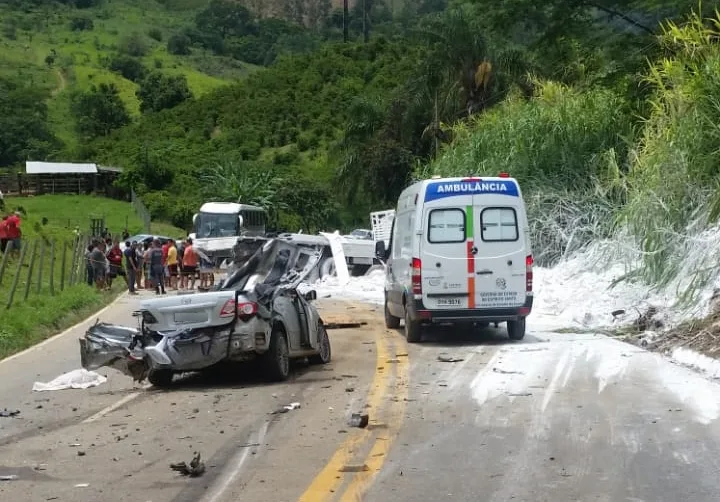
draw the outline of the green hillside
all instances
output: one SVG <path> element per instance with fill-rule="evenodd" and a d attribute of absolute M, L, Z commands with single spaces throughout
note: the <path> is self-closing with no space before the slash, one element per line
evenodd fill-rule
<path fill-rule="evenodd" d="M 707 188 L 719 184 L 717 128 L 717 13 L 687 0 L 580 1 L 476 0 L 370 0 L 352 3 L 345 28 L 340 3 L 323 0 L 211 0 L 204 2 L 133 3 L 126 0 L 74 0 L 74 5 L 16 0 L 6 5 L 3 44 L 9 48 L 0 81 L 0 166 L 15 166 L 27 158 L 90 160 L 124 167 L 120 183 L 137 191 L 155 217 L 186 228 L 199 204 L 209 198 L 260 204 L 269 210 L 271 227 L 310 230 L 367 225 L 367 211 L 391 207 L 408 181 L 431 174 L 512 173 L 522 181 L 529 201 L 539 263 L 548 264 L 598 238 L 629 231 L 646 258 L 645 279 L 667 281 L 676 270 L 683 230 L 689 219 L 705 215 L 699 226 L 716 222 L 720 206 Z M 669 183 L 679 171 L 683 182 Z"/>

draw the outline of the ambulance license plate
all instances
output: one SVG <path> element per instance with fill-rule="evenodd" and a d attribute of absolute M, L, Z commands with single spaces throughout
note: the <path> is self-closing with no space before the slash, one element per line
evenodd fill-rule
<path fill-rule="evenodd" d="M 461 299 L 459 298 L 441 298 L 437 300 L 437 305 L 440 306 L 460 306 L 461 304 Z"/>

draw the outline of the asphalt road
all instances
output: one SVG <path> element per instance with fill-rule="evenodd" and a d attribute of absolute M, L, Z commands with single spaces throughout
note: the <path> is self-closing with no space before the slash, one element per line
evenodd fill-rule
<path fill-rule="evenodd" d="M 86 324 L 0 364 L 0 407 L 22 411 L 17 418 L 0 418 L 0 475 L 18 475 L 17 481 L 0 481 L 0 500 L 45 501 L 277 501 L 410 501 L 450 499 L 464 501 L 720 501 L 720 426 L 720 386 L 691 371 L 629 345 L 597 335 L 554 334 L 532 327 L 524 342 L 509 343 L 502 328 L 470 333 L 436 329 L 425 343 L 408 346 L 399 333 L 383 329 L 381 310 L 367 305 L 320 300 L 319 305 L 328 320 L 347 319 L 369 323 L 361 328 L 332 330 L 333 363 L 323 368 L 298 366 L 290 382 L 269 385 L 245 370 L 232 377 L 192 377 L 166 392 L 133 385 L 130 379 L 112 370 L 103 371 L 109 382 L 88 390 L 31 392 L 33 381 L 47 381 L 79 366 L 78 339 Z M 183 478 L 169 469 L 169 463 L 190 460 L 194 451 L 200 451 L 209 469 L 203 477 Z M 125 297 L 99 316 L 107 322 L 131 323 L 132 299 Z M 349 414 L 362 409 L 370 415 L 369 427 L 362 429 L 347 425 Z M 279 415 L 271 412 L 290 402 L 300 402 L 301 408 Z"/>

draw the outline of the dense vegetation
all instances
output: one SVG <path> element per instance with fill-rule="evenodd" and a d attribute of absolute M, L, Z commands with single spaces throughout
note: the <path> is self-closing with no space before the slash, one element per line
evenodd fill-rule
<path fill-rule="evenodd" d="M 124 167 L 121 183 L 136 188 L 154 214 L 185 227 L 201 201 L 211 197 L 264 204 L 270 211 L 274 225 L 290 229 L 364 225 L 369 210 L 389 207 L 410 179 L 431 174 L 492 174 L 505 169 L 522 180 L 532 208 L 534 238 L 541 263 L 549 263 L 621 228 L 637 237 L 645 258 L 644 277 L 667 282 L 672 275 L 681 233 L 689 219 L 702 217 L 705 225 L 720 215 L 715 188 L 717 183 L 720 62 L 718 20 L 712 12 L 687 0 L 551 0 L 541 4 L 528 0 L 446 0 L 350 2 L 346 27 L 341 3 L 324 0 L 278 0 L 271 2 L 220 0 L 169 0 L 153 2 L 78 0 L 63 7 L 40 0 L 15 0 L 6 7 L 14 14 L 3 30 L 4 47 L 29 46 L 41 57 L 42 72 L 34 74 L 23 57 L 13 60 L 18 75 L 36 75 L 24 84 L 10 72 L 0 72 L 0 163 L 9 167 L 28 157 L 91 160 Z M 47 84 L 53 75 L 69 83 L 66 89 Z M 65 50 L 75 42 L 87 51 Z"/>

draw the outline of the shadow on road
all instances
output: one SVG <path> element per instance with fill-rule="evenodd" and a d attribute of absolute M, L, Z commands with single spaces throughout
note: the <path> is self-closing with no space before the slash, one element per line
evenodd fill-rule
<path fill-rule="evenodd" d="M 333 381 L 332 365 L 311 365 L 301 360 L 291 362 L 291 373 L 287 381 L 281 382 L 268 382 L 262 367 L 257 362 L 231 363 L 221 364 L 205 370 L 196 372 L 188 372 L 177 376 L 171 386 L 161 389 L 153 387 L 148 390 L 153 391 L 180 391 L 197 390 L 203 392 L 207 392 L 215 390 L 255 387 L 263 387 L 284 386 L 296 384 L 319 383 Z"/>
<path fill-rule="evenodd" d="M 449 347 L 481 346 L 488 345 L 525 345 L 545 342 L 544 340 L 528 334 L 521 341 L 513 341 L 508 338 L 507 331 L 504 325 L 500 324 L 496 329 L 493 324 L 487 327 L 464 326 L 450 325 L 428 326 L 424 328 L 422 345 L 426 346 Z M 402 331 L 398 331 L 399 335 L 403 336 Z"/>

